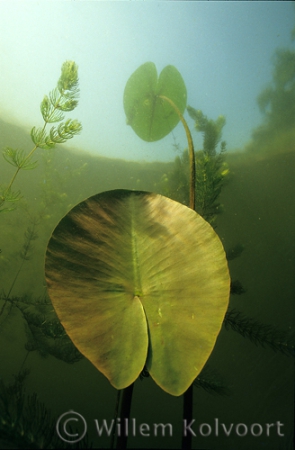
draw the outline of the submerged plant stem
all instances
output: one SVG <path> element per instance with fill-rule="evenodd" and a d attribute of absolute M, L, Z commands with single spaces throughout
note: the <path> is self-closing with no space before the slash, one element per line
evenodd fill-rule
<path fill-rule="evenodd" d="M 183 395 L 183 423 L 185 423 L 190 424 L 193 418 L 193 385 L 191 385 Z M 183 434 L 182 439 L 182 444 L 181 449 L 184 450 L 190 450 L 192 445 L 192 434 L 190 433 L 185 434 L 187 435 Z"/>
<path fill-rule="evenodd" d="M 30 152 L 25 156 L 23 150 L 13 149 L 7 147 L 3 154 L 4 159 L 9 163 L 16 167 L 16 169 L 7 187 L 0 193 L 0 207 L 8 201 L 14 202 L 20 198 L 20 191 L 16 192 L 12 192 L 12 186 L 18 174 L 21 169 L 30 170 L 36 167 L 37 161 L 30 163 L 30 161 L 37 148 L 49 149 L 72 138 L 74 135 L 79 134 L 82 129 L 81 125 L 78 121 L 69 119 L 62 123 L 64 116 L 63 112 L 71 111 L 77 106 L 78 88 L 78 68 L 73 61 L 66 61 L 62 66 L 62 73 L 59 79 L 57 86 L 49 95 L 44 97 L 40 107 L 44 122 L 43 127 L 39 128 L 33 127 L 31 131 L 31 136 L 34 146 Z M 45 131 L 48 124 L 56 122 L 61 122 L 58 126 L 52 128 L 46 136 Z M 13 210 L 8 208 L 3 208 L 0 212 Z"/>
<path fill-rule="evenodd" d="M 131 385 L 122 390 L 121 400 L 120 413 L 121 423 L 124 423 L 123 419 L 128 419 L 127 421 L 129 420 L 131 408 L 132 398 L 134 383 L 131 384 Z M 124 450 L 127 448 L 127 444 L 128 434 L 125 429 L 125 432 L 122 433 L 117 436 L 117 440 L 116 449 L 119 449 Z"/>
<path fill-rule="evenodd" d="M 196 169 L 194 147 L 192 137 L 188 126 L 183 116 L 180 111 L 177 107 L 172 100 L 165 96 L 161 95 L 159 97 L 166 101 L 171 105 L 178 115 L 184 127 L 186 133 L 188 144 L 189 151 L 190 173 L 190 194 L 189 207 L 195 211 L 195 191 Z M 183 419 L 186 419 L 189 424 L 192 418 L 193 404 L 193 387 L 191 386 L 184 394 L 183 413 Z M 182 449 L 190 450 L 192 442 L 191 435 L 183 436 L 182 443 Z"/>
<path fill-rule="evenodd" d="M 5 202 L 7 194 L 9 193 L 14 182 L 19 172 L 25 164 L 32 156 L 39 146 L 37 143 L 33 148 L 28 154 L 25 158 L 22 163 L 16 170 L 9 184 L 4 193 L 0 206 Z M 48 118 L 45 122 L 42 129 L 42 133 L 44 131 L 50 119 L 54 113 L 57 109 L 57 106 L 62 96 L 61 95 L 52 112 Z"/>
<path fill-rule="evenodd" d="M 168 102 L 173 108 L 178 115 L 184 127 L 186 133 L 188 144 L 189 151 L 190 169 L 190 201 L 189 205 L 191 209 L 195 210 L 195 175 L 196 171 L 195 164 L 195 158 L 193 142 L 191 134 L 188 126 L 183 116 L 180 111 L 172 100 L 165 96 L 161 95 L 158 97 Z"/>
<path fill-rule="evenodd" d="M 114 423 L 116 423 L 119 413 L 119 408 L 121 400 L 122 392 L 122 390 L 118 390 L 116 400 L 115 410 L 113 419 L 114 421 Z M 116 435 L 116 428 L 114 425 L 111 438 L 110 449 L 113 449 Z"/>
<path fill-rule="evenodd" d="M 161 95 L 159 97 L 168 102 L 173 108 L 178 115 L 183 125 L 185 130 L 188 143 L 189 152 L 190 172 L 190 186 L 189 207 L 195 211 L 195 193 L 196 173 L 196 169 L 194 147 L 192 137 L 188 126 L 183 116 L 180 111 L 177 107 L 172 100 L 165 96 Z M 193 404 L 193 388 L 191 385 L 184 394 L 183 402 L 183 419 L 186 419 L 189 424 L 192 418 Z M 192 442 L 191 435 L 183 436 L 182 441 L 182 449 L 190 450 Z"/>

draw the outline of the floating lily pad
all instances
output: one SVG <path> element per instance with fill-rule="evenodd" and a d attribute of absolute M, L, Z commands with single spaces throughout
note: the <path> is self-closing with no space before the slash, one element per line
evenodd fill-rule
<path fill-rule="evenodd" d="M 200 372 L 211 353 L 222 324 L 228 304 L 230 279 L 224 249 L 218 237 L 210 225 L 196 212 L 177 202 L 157 194 L 136 191 L 116 190 L 102 193 L 89 198 L 76 206 L 60 221 L 53 233 L 47 248 L 45 268 L 47 284 L 51 300 L 62 324 L 75 345 L 109 380 L 116 389 L 125 388 L 137 379 L 145 365 L 151 376 L 158 385 L 172 395 L 180 395 L 185 391 Z"/>
<path fill-rule="evenodd" d="M 165 67 L 158 78 L 157 71 L 154 63 L 148 62 L 139 67 L 130 77 L 127 82 L 124 92 L 124 108 L 128 123 L 139 137 L 146 141 L 157 141 L 168 135 L 179 122 L 179 117 L 171 105 L 159 96 L 162 95 L 171 99 L 178 108 L 182 114 L 186 108 L 187 96 L 186 86 L 181 75 L 175 67 L 171 65 Z"/>

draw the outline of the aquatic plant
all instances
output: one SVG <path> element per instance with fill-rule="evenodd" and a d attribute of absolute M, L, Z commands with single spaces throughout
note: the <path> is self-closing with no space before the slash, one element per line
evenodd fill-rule
<path fill-rule="evenodd" d="M 123 102 L 128 125 L 130 125 L 139 137 L 149 142 L 156 141 L 164 137 L 171 132 L 176 125 L 181 121 L 185 131 L 188 143 L 189 153 L 189 171 L 190 175 L 189 190 L 189 205 L 191 209 L 195 209 L 195 158 L 193 140 L 188 126 L 183 116 L 186 105 L 187 97 L 186 87 L 181 75 L 175 67 L 170 65 L 165 67 L 160 74 L 158 79 L 156 67 L 153 62 L 147 62 L 139 67 L 130 77 L 125 86 Z"/>
<path fill-rule="evenodd" d="M 125 388 L 135 381 L 145 366 L 154 380 L 165 390 L 174 395 L 181 395 L 191 384 L 203 367 L 212 350 L 228 304 L 229 280 L 225 255 L 221 242 L 210 226 L 198 214 L 191 210 L 194 206 L 195 179 L 192 175 L 190 209 L 163 196 L 135 191 L 117 190 L 96 195 L 78 205 L 57 226 L 48 245 L 45 270 L 50 297 L 61 321 L 76 346 L 103 373 L 117 389 Z M 193 168 L 190 173 L 195 174 L 193 145 L 188 127 L 182 116 L 186 103 L 186 88 L 179 72 L 172 66 L 167 66 L 162 72 L 158 80 L 154 63 L 146 63 L 134 72 L 127 82 L 124 94 L 124 106 L 128 122 L 140 137 L 148 141 L 161 139 L 181 120 L 187 133 Z M 77 298 L 77 302 L 68 302 L 68 298 Z M 76 315 L 80 318 L 81 327 L 77 325 Z M 196 343 L 203 341 L 202 350 Z M 171 352 L 172 343 L 177 351 Z M 93 307 L 98 313 L 93 316 Z M 118 314 L 120 321 L 114 319 Z"/>
<path fill-rule="evenodd" d="M 154 63 L 146 63 L 134 72 L 127 82 L 124 93 L 124 107 L 128 123 L 140 137 L 148 141 L 161 139 L 181 120 L 188 139 L 190 166 L 190 208 L 156 194 L 121 190 L 108 192 L 91 197 L 74 208 L 57 226 L 50 240 L 46 255 L 45 271 L 49 294 L 62 324 L 77 347 L 109 380 L 118 389 L 125 389 L 121 404 L 121 413 L 125 418 L 130 409 L 132 390 L 132 384 L 145 367 L 153 379 L 167 392 L 176 396 L 186 391 L 184 398 L 184 417 L 189 421 L 192 415 L 192 383 L 201 371 L 213 348 L 227 308 L 229 295 L 229 278 L 225 254 L 221 242 L 209 224 L 195 210 L 195 156 L 191 134 L 183 115 L 186 104 L 186 87 L 179 72 L 172 66 L 167 66 L 158 77 Z M 119 437 L 117 444 L 119 448 L 126 446 L 126 437 Z M 191 442 L 188 436 L 183 445 L 189 447 Z M 67 301 L 75 297 L 77 302 Z"/>
<path fill-rule="evenodd" d="M 73 344 L 69 338 L 56 315 L 49 298 L 32 298 L 27 296 L 9 298 L 9 302 L 20 311 L 25 322 L 27 341 L 25 347 L 28 352 L 37 351 L 42 357 L 46 357 L 50 355 L 67 363 L 74 363 L 79 361 L 83 357 Z"/>
<path fill-rule="evenodd" d="M 73 448 L 60 439 L 56 433 L 56 421 L 52 418 L 52 414 L 40 400 L 38 400 L 36 393 L 30 394 L 26 394 L 25 385 L 25 381 L 29 373 L 27 370 L 23 370 L 15 377 L 13 382 L 6 385 L 0 378 L 0 444 L 1 448 L 47 449 L 64 448 Z M 90 448 L 86 435 L 80 442 L 75 445 L 75 448 Z"/>
<path fill-rule="evenodd" d="M 271 325 L 267 325 L 248 317 L 246 317 L 240 312 L 234 309 L 230 309 L 225 315 L 224 322 L 226 328 L 230 328 L 237 332 L 244 337 L 249 339 L 257 345 L 266 346 L 270 347 L 274 351 L 278 351 L 288 356 L 295 356 L 295 334 L 280 330 Z"/>
<path fill-rule="evenodd" d="M 221 213 L 222 209 L 219 199 L 221 191 L 225 184 L 229 173 L 229 169 L 224 159 L 226 148 L 225 140 L 221 142 L 219 151 L 217 151 L 217 147 L 222 135 L 222 129 L 225 124 L 225 120 L 224 116 L 220 116 L 216 121 L 209 119 L 200 111 L 188 106 L 187 110 L 191 118 L 195 119 L 195 129 L 203 134 L 203 149 L 199 151 L 195 152 L 196 170 L 195 189 L 195 210 L 207 221 L 215 228 L 217 216 Z M 188 151 L 185 149 L 180 156 L 175 157 L 173 169 L 162 177 L 160 188 L 168 197 L 187 205 L 189 204 L 189 162 Z"/>
<path fill-rule="evenodd" d="M 217 216 L 221 211 L 221 206 L 218 198 L 225 183 L 225 179 L 229 172 L 228 167 L 224 160 L 224 154 L 226 150 L 226 144 L 223 140 L 220 145 L 220 151 L 217 153 L 217 146 L 221 139 L 222 134 L 222 130 L 225 124 L 225 116 L 219 116 L 216 121 L 209 119 L 200 111 L 188 106 L 187 110 L 190 116 L 195 122 L 195 129 L 203 134 L 203 151 L 198 154 L 196 168 L 196 211 L 213 226 L 215 226 Z"/>
<path fill-rule="evenodd" d="M 170 394 L 181 395 L 191 384 L 201 370 L 213 348 L 228 305 L 229 281 L 226 259 L 221 242 L 211 227 L 195 212 L 181 204 L 159 195 L 136 191 L 116 190 L 96 195 L 79 204 L 68 213 L 55 229 L 47 248 L 45 269 L 49 295 L 62 324 L 76 346 L 109 380 L 114 387 L 121 390 L 136 380 L 145 366 L 151 376 L 160 387 Z"/>
<path fill-rule="evenodd" d="M 28 340 L 26 347 L 28 352 L 36 350 L 43 356 L 49 353 L 68 362 L 77 362 L 82 356 L 79 351 L 73 352 L 74 346 L 66 336 L 63 325 L 71 338 L 83 348 L 83 352 L 89 360 L 97 358 L 107 371 L 113 384 L 132 381 L 127 388 L 119 390 L 117 416 L 129 417 L 133 385 L 132 380 L 141 375 L 150 375 L 168 392 L 178 388 L 178 395 L 188 382 L 173 380 L 180 371 L 174 364 L 191 364 L 192 355 L 196 355 L 195 342 L 203 337 L 206 345 L 213 341 L 223 323 L 245 336 L 262 345 L 270 345 L 274 349 L 291 355 L 294 346 L 286 334 L 275 334 L 268 328 L 261 331 L 264 325 L 242 317 L 237 313 L 225 313 L 229 291 L 225 254 L 213 229 L 190 209 L 156 194 L 121 190 L 96 195 L 76 206 L 57 226 L 48 245 L 46 260 L 46 272 L 50 294 L 61 321 L 53 315 L 47 302 L 9 296 L 8 301 L 20 310 L 27 324 Z M 170 296 L 158 287 L 165 282 L 169 288 L 170 280 L 182 278 L 180 288 L 185 292 L 196 287 L 190 279 L 190 275 L 200 276 L 190 255 L 192 245 L 198 246 L 199 224 L 207 241 L 200 250 L 209 266 L 204 285 L 218 293 L 221 288 L 224 295 L 218 320 L 213 319 L 215 337 L 205 330 L 203 336 L 194 335 L 184 358 L 178 356 L 185 346 L 172 335 L 173 349 L 169 348 L 170 327 L 179 332 L 179 318 L 187 320 L 189 314 L 199 316 L 200 305 L 193 311 L 189 302 L 177 303 L 178 292 L 174 285 L 171 297 L 175 303 L 175 315 L 169 313 Z M 209 372 L 197 354 L 201 370 L 195 379 L 189 372 L 190 379 L 194 386 L 223 395 L 228 393 L 227 387 Z M 153 117 L 164 105 L 167 92 L 158 92 L 157 82 L 155 90 L 142 100 L 146 107 L 157 105 L 149 110 Z M 66 308 L 77 314 L 78 322 L 82 322 L 81 317 L 88 319 L 87 330 L 75 326 L 67 316 Z M 188 419 L 192 408 L 192 391 L 190 387 L 185 394 L 184 417 Z M 169 130 L 173 123 L 172 118 L 174 107 L 167 101 L 172 109 L 164 109 L 164 116 L 159 115 L 158 121 L 170 119 Z M 240 245 L 226 252 L 227 260 L 239 256 L 243 250 Z M 162 135 L 161 128 L 156 128 L 148 114 L 150 136 Z M 220 277 L 222 288 L 209 280 L 218 272 L 219 265 L 223 267 Z M 169 81 L 172 95 L 178 84 L 172 83 L 175 71 L 168 69 Z M 105 305 L 98 302 L 98 290 L 100 297 L 114 303 L 121 299 L 117 305 Z M 221 257 L 215 268 L 216 272 L 210 268 L 218 250 Z M 135 106 L 132 110 L 131 122 L 137 118 L 138 110 L 135 96 Z M 97 326 L 106 332 L 99 338 L 93 334 Z M 117 448 L 126 446 L 123 435 L 117 442 Z M 160 349 L 160 339 L 166 343 L 164 358 Z M 67 302 L 69 293 L 78 301 L 73 305 Z M 131 378 L 122 355 L 129 358 Z M 205 320 L 211 320 L 212 310 L 205 313 Z M 125 337 L 130 337 L 126 349 L 122 348 Z M 87 341 L 94 336 L 95 349 Z M 188 331 L 181 328 L 181 340 Z M 132 356 L 133 349 L 136 353 L 141 364 Z M 189 448 L 190 442 L 183 442 L 183 448 Z M 178 108 L 177 116 L 182 115 L 182 109 Z M 195 294 L 190 293 L 191 299 L 195 300 Z M 112 347 L 114 339 L 119 343 Z M 182 249 L 188 246 L 190 251 Z M 169 273 L 170 264 L 173 270 Z"/>
<path fill-rule="evenodd" d="M 109 380 L 119 391 L 115 416 L 129 417 L 134 380 L 148 373 L 163 390 L 173 395 L 184 394 L 184 416 L 188 421 L 192 416 L 192 384 L 223 394 L 227 392 L 223 385 L 206 380 L 201 373 L 211 352 L 223 321 L 228 304 L 229 280 L 225 253 L 212 227 L 194 211 L 195 199 L 195 177 L 191 175 L 189 208 L 162 196 L 146 192 L 119 190 L 106 192 L 93 196 L 76 206 L 63 218 L 55 229 L 49 242 L 46 254 L 45 272 L 50 297 L 63 326 L 77 347 Z M 146 63 L 134 72 L 127 82 L 124 94 L 124 106 L 128 123 L 141 138 L 150 141 L 162 138 L 181 120 L 188 138 L 190 173 L 195 173 L 193 144 L 189 129 L 182 115 L 186 104 L 186 88 L 178 71 L 171 66 L 165 67 L 158 80 L 155 65 Z M 220 172 L 222 161 L 215 152 L 225 120 L 210 121 L 199 111 L 192 110 L 198 130 L 204 133 L 204 155 L 199 184 L 206 182 L 205 176 L 212 174 L 209 200 L 203 204 L 203 213 L 208 212 L 209 221 L 213 214 L 209 208 L 215 208 L 223 181 Z M 252 336 L 245 322 L 229 313 L 225 322 L 236 331 L 262 344 L 266 342 L 263 333 L 255 333 L 255 324 L 249 319 Z M 231 283 L 231 294 L 242 294 L 243 288 L 238 281 Z M 243 250 L 242 245 L 228 251 L 229 260 L 239 256 Z M 118 436 L 116 448 L 126 448 L 127 436 Z M 183 439 L 182 448 L 191 448 L 189 436 Z M 199 341 L 207 350 L 201 357 Z M 225 150 L 225 144 L 221 144 L 221 152 Z M 278 335 L 273 334 L 273 343 Z"/>
<path fill-rule="evenodd" d="M 36 223 L 33 219 L 31 226 L 28 226 L 24 234 L 24 242 L 22 247 L 18 254 L 21 261 L 13 279 L 7 292 L 5 292 L 3 288 L 0 299 L 5 301 L 4 302 L 0 310 L 0 316 L 2 316 L 8 303 L 10 304 L 10 308 L 7 314 L 6 318 L 10 313 L 13 306 L 9 301 L 12 291 L 17 281 L 25 263 L 27 261 L 31 258 L 31 254 L 33 246 L 33 241 L 37 239 L 39 234 L 35 231 Z"/>
<path fill-rule="evenodd" d="M 211 394 L 215 395 L 219 395 L 226 396 L 230 395 L 230 389 L 223 380 L 219 373 L 215 369 L 211 369 L 207 363 L 202 370 L 199 376 L 194 380 L 193 385 L 194 387 L 202 389 Z"/>
<path fill-rule="evenodd" d="M 75 62 L 71 61 L 67 61 L 63 63 L 61 70 L 61 75 L 57 83 L 57 87 L 49 93 L 49 96 L 45 95 L 41 103 L 40 108 L 44 123 L 43 127 L 38 128 L 34 126 L 31 131 L 31 138 L 34 144 L 33 149 L 28 153 L 21 149 L 15 149 L 8 147 L 4 150 L 3 155 L 5 160 L 16 168 L 15 172 L 7 186 L 2 186 L 0 192 L 0 212 L 15 210 L 15 202 L 21 198 L 21 192 L 12 190 L 14 182 L 20 170 L 33 170 L 37 165 L 37 161 L 32 160 L 34 153 L 38 148 L 45 149 L 53 148 L 56 144 L 60 144 L 65 142 L 81 132 L 82 128 L 81 123 L 76 120 L 68 119 L 64 121 L 65 113 L 74 110 L 78 103 L 79 90 L 78 87 L 78 68 Z M 54 127 L 53 125 L 47 133 L 46 129 L 49 123 L 60 123 Z M 5 206 L 5 203 L 13 203 L 12 207 Z"/>

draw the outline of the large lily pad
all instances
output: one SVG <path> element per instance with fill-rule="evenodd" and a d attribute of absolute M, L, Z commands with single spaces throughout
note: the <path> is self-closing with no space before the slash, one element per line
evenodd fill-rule
<path fill-rule="evenodd" d="M 170 104 L 159 96 L 161 95 L 165 96 L 172 100 L 182 114 L 185 110 L 187 99 L 187 93 L 185 84 L 181 75 L 175 67 L 171 65 L 166 66 L 162 71 L 158 79 L 155 63 L 147 62 L 139 67 L 130 77 L 127 82 L 125 87 L 123 100 L 125 113 L 127 118 L 127 122 L 133 129 L 140 138 L 146 141 L 156 141 L 161 139 L 170 133 L 180 120 L 178 115 Z"/>
<path fill-rule="evenodd" d="M 75 345 L 108 379 L 115 388 L 122 389 L 129 385 L 138 377 L 145 365 L 154 381 L 169 394 L 180 395 L 187 389 L 203 367 L 213 348 L 228 305 L 229 289 L 229 274 L 223 246 L 211 226 L 194 211 L 179 203 L 157 194 L 136 191 L 116 190 L 102 193 L 89 198 L 76 206 L 60 221 L 53 233 L 47 248 L 45 269 L 50 298 L 63 326 Z"/>

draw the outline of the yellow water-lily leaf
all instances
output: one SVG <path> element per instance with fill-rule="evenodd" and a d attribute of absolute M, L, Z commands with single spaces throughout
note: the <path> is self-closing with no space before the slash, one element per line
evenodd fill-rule
<path fill-rule="evenodd" d="M 173 395 L 181 395 L 198 375 L 212 352 L 228 305 L 230 281 L 225 253 L 219 238 L 211 226 L 196 212 L 177 202 L 157 194 L 137 191 L 117 190 L 102 193 L 89 198 L 72 209 L 59 223 L 53 233 L 46 252 L 45 272 L 50 297 L 61 322 L 75 345 L 109 380 L 114 387 L 121 390 L 134 382 L 145 366 L 156 383 L 164 390 Z"/>

